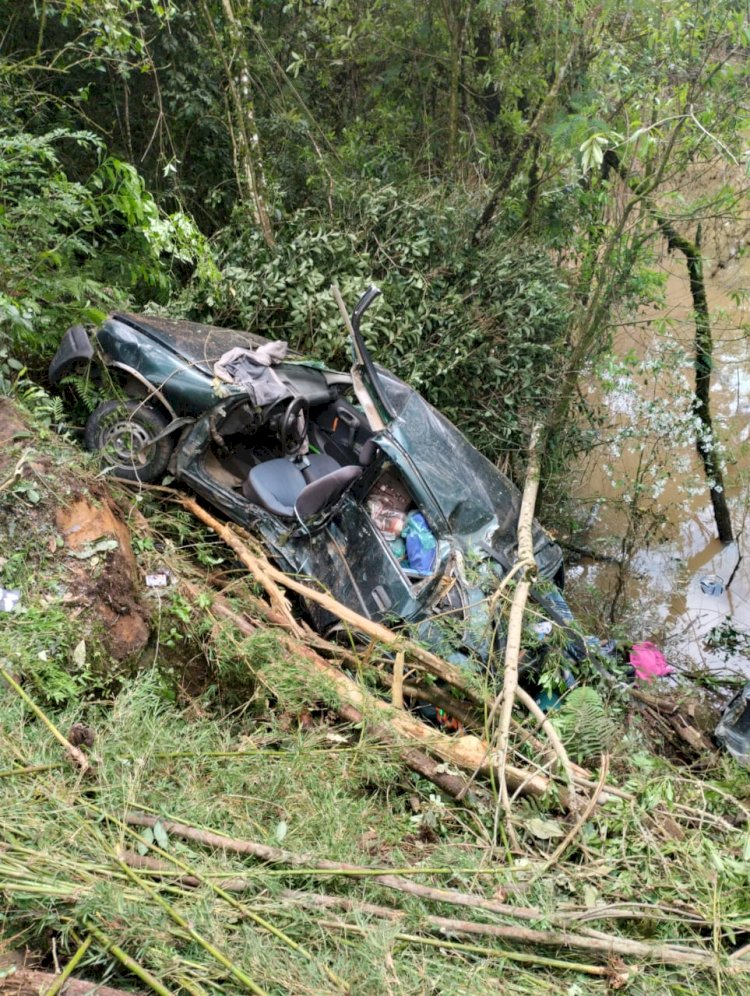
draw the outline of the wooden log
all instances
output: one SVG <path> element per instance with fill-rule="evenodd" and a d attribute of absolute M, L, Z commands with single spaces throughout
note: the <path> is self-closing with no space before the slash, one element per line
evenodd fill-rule
<path fill-rule="evenodd" d="M 24 968 L 20 968 L 11 974 L 0 978 L 0 996 L 43 996 L 59 977 L 54 974 Z M 133 990 L 126 991 L 95 983 L 77 979 L 70 978 L 65 981 L 64 996 L 138 996 Z"/>

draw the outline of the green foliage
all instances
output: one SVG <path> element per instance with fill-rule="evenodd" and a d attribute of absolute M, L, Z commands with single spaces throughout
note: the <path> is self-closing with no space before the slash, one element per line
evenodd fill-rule
<path fill-rule="evenodd" d="M 352 183 L 342 189 L 335 205 L 342 222 L 338 227 L 311 209 L 300 213 L 285 227 L 276 248 L 271 249 L 241 215 L 217 241 L 224 280 L 219 286 L 188 294 L 183 309 L 222 324 L 234 324 L 273 338 L 285 338 L 302 351 L 344 368 L 349 364 L 349 342 L 328 288 L 335 279 L 351 307 L 371 280 L 380 286 L 384 296 L 367 315 L 362 329 L 375 358 L 410 383 L 472 436 L 473 441 L 494 457 L 523 444 L 527 423 L 547 407 L 562 357 L 557 345 L 566 326 L 569 306 L 566 284 L 543 250 L 527 242 L 496 241 L 475 251 L 466 248 L 471 218 L 462 199 L 437 192 L 428 198 L 394 187 Z"/>
<path fill-rule="evenodd" d="M 589 686 L 577 686 L 566 695 L 560 708 L 551 714 L 551 718 L 570 754 L 577 763 L 586 763 L 595 759 L 610 748 L 616 735 L 616 727 L 598 691 Z"/>
<path fill-rule="evenodd" d="M 101 141 L 92 133 L 59 128 L 41 136 L 7 129 L 0 131 L 0 254 L 0 331 L 8 336 L 16 351 L 33 362 L 39 353 L 48 355 L 66 326 L 75 321 L 99 322 L 114 303 L 129 294 L 144 299 L 167 294 L 173 285 L 173 271 L 177 262 L 194 267 L 199 281 L 214 274 L 204 239 L 181 212 L 168 216 L 159 210 L 133 167 L 105 154 Z M 103 159 L 84 182 L 70 178 L 62 162 L 60 147 L 72 144 Z"/>

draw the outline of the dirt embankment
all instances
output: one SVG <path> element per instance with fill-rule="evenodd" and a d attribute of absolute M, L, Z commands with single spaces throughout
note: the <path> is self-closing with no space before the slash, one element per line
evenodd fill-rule
<path fill-rule="evenodd" d="M 0 489 L 5 500 L 0 505 L 0 535 L 3 539 L 5 561 L 16 550 L 27 550 L 30 560 L 43 556 L 53 557 L 63 566 L 60 599 L 81 623 L 82 637 L 88 632 L 101 639 L 108 653 L 118 661 L 134 658 L 144 649 L 150 634 L 149 613 L 138 597 L 142 584 L 130 541 L 130 534 L 114 501 L 96 481 L 77 475 L 70 465 L 60 462 L 37 446 L 36 436 L 21 412 L 6 398 L 0 398 Z"/>

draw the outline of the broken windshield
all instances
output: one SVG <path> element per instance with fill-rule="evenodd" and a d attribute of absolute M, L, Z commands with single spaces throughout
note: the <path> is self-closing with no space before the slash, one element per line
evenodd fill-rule
<path fill-rule="evenodd" d="M 378 367 L 378 381 L 395 416 L 389 427 L 390 434 L 406 452 L 421 476 L 454 534 L 468 536 L 486 527 L 495 526 L 491 545 L 499 551 L 515 545 L 520 496 L 516 487 L 485 457 L 469 443 L 462 433 L 415 391 L 387 370 Z"/>

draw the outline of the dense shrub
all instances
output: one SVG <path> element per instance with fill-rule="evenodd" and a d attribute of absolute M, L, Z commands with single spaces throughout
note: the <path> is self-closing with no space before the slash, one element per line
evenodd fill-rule
<path fill-rule="evenodd" d="M 217 258 L 224 278 L 219 285 L 189 293 L 182 302 L 183 311 L 215 322 L 245 327 L 272 338 L 281 338 L 335 366 L 348 364 L 348 341 L 329 288 L 336 281 L 350 307 L 371 281 L 380 285 L 384 296 L 367 315 L 362 329 L 376 359 L 405 379 L 469 433 L 478 445 L 494 457 L 523 443 L 529 420 L 547 405 L 562 356 L 561 343 L 568 317 L 569 291 L 545 252 L 533 244 L 515 241 L 485 243 L 479 251 L 469 247 L 468 233 L 471 217 L 466 197 L 452 201 L 436 191 L 431 197 L 410 198 L 391 186 L 348 187 L 336 203 L 337 225 L 311 210 L 297 212 L 284 228 L 274 249 L 267 247 L 257 229 L 238 216 L 217 241 Z"/>

